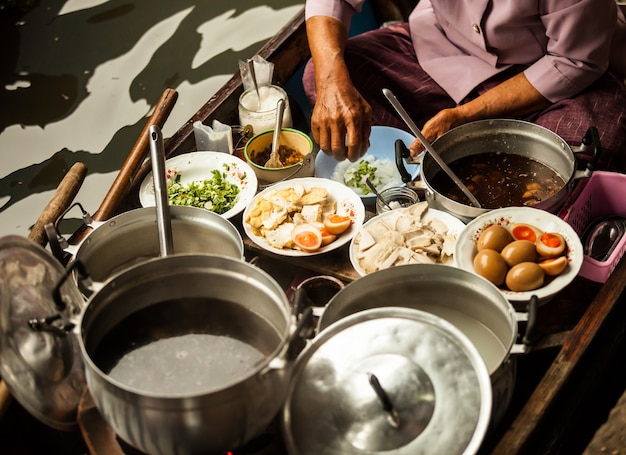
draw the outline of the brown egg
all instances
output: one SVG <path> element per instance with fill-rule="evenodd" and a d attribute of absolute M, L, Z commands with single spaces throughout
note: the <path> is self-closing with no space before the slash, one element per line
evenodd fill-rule
<path fill-rule="evenodd" d="M 519 292 L 535 290 L 543 286 L 545 274 L 541 267 L 537 263 L 531 262 L 522 262 L 511 268 L 506 275 L 506 285 L 510 290 Z"/>
<path fill-rule="evenodd" d="M 479 275 L 485 278 L 497 286 L 504 284 L 506 274 L 508 269 L 506 263 L 500 253 L 492 249 L 485 249 L 478 252 L 473 261 L 475 272 Z"/>
<path fill-rule="evenodd" d="M 480 235 L 477 241 L 476 246 L 478 251 L 489 249 L 499 252 L 504 248 L 504 246 L 511 242 L 513 239 L 509 231 L 505 227 L 498 225 L 492 225 L 485 229 Z"/>
<path fill-rule="evenodd" d="M 566 256 L 558 256 L 560 257 L 545 259 L 537 264 L 542 268 L 546 275 L 551 276 L 556 276 L 562 273 L 565 269 L 567 267 L 568 261 Z"/>
<path fill-rule="evenodd" d="M 537 257 L 536 244 L 528 240 L 515 240 L 504 247 L 500 253 L 509 267 L 511 267 L 522 262 L 534 262 Z"/>
<path fill-rule="evenodd" d="M 537 251 L 543 258 L 551 258 L 559 256 L 564 252 L 566 244 L 565 240 L 561 234 L 554 232 L 545 232 L 537 239 L 536 244 Z"/>

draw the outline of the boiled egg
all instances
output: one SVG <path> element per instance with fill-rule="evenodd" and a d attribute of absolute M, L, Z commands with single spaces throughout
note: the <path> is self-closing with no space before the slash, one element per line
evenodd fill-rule
<path fill-rule="evenodd" d="M 539 262 L 538 264 L 543 270 L 546 275 L 551 276 L 556 276 L 562 273 L 565 269 L 567 267 L 568 261 L 566 256 L 559 256 L 559 257 L 547 259 Z"/>
<path fill-rule="evenodd" d="M 499 253 L 504 247 L 513 240 L 510 232 L 505 227 L 498 225 L 492 225 L 483 230 L 476 243 L 477 250 L 479 251 L 487 249 L 494 250 Z"/>
<path fill-rule="evenodd" d="M 497 286 L 501 285 L 505 282 L 505 278 L 508 268 L 504 259 L 499 252 L 492 249 L 483 249 L 476 254 L 473 261 L 473 265 L 476 273 L 491 282 Z"/>
<path fill-rule="evenodd" d="M 534 243 L 537 239 L 542 233 L 542 231 L 536 227 L 529 224 L 521 223 L 515 223 L 511 225 L 509 229 L 512 236 L 515 240 L 526 240 L 530 241 Z"/>
<path fill-rule="evenodd" d="M 545 232 L 539 236 L 536 242 L 536 249 L 539 254 L 546 259 L 556 257 L 562 255 L 565 250 L 566 242 L 563 236 L 556 232 Z"/>
<path fill-rule="evenodd" d="M 337 237 L 337 235 L 329 233 L 323 226 L 320 230 L 322 238 L 321 245 L 321 246 L 325 246 L 333 242 Z"/>
<path fill-rule="evenodd" d="M 539 288 L 544 285 L 545 274 L 541 267 L 536 262 L 522 262 L 512 267 L 506 275 L 506 286 L 512 291 L 521 292 L 534 290 Z"/>
<path fill-rule="evenodd" d="M 295 225 L 291 233 L 291 237 L 296 246 L 302 250 L 308 252 L 313 252 L 319 249 L 322 245 L 322 234 L 319 228 L 306 223 Z"/>
<path fill-rule="evenodd" d="M 512 267 L 517 264 L 523 262 L 534 262 L 537 257 L 537 253 L 535 243 L 528 240 L 516 240 L 506 245 L 502 250 L 501 254 L 508 266 L 508 267 Z"/>
<path fill-rule="evenodd" d="M 344 216 L 336 214 L 331 214 L 325 218 L 323 223 L 325 228 L 328 233 L 335 235 L 339 235 L 346 231 L 349 227 L 351 223 L 351 218 L 348 216 Z"/>

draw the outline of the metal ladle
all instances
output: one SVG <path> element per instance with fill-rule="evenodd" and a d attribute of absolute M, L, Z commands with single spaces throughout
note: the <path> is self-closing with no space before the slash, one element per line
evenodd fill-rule
<path fill-rule="evenodd" d="M 480 203 L 467 187 L 449 167 L 430 143 L 421 133 L 419 129 L 414 123 L 403 107 L 399 102 L 391 90 L 384 88 L 383 93 L 388 100 L 395 109 L 411 131 L 420 141 L 433 158 L 442 169 L 454 182 L 459 189 L 468 197 L 470 201 L 475 207 L 480 208 L 482 207 Z"/>
<path fill-rule="evenodd" d="M 161 129 L 153 124 L 149 129 L 150 154 L 151 158 L 157 216 L 157 223 L 159 238 L 160 256 L 165 257 L 173 253 L 173 240 L 166 180 L 165 163 L 165 154 Z"/>

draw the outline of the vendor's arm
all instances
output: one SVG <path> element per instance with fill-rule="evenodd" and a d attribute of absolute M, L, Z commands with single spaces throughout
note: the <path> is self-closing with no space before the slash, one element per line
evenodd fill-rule
<path fill-rule="evenodd" d="M 354 162 L 368 150 L 371 124 L 371 108 L 358 92 L 353 85 L 343 58 L 343 54 L 348 34 L 346 24 L 336 18 L 325 16 L 314 16 L 307 19 L 306 25 L 310 49 L 315 68 L 317 100 L 312 112 L 311 131 L 314 139 L 323 151 L 330 153 L 338 160 L 348 159 Z"/>
<path fill-rule="evenodd" d="M 524 73 L 519 73 L 478 97 L 468 103 L 460 105 L 454 108 L 442 110 L 427 122 L 422 129 L 422 134 L 431 142 L 438 138 L 452 128 L 468 122 L 489 118 L 515 118 L 541 110 L 551 104 L 528 80 Z M 410 145 L 411 154 L 416 157 L 424 148 L 418 139 Z"/>

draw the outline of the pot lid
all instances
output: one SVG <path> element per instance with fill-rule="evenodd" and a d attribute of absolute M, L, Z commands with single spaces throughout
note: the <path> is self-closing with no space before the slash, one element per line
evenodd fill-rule
<path fill-rule="evenodd" d="M 83 298 L 74 283 L 67 282 L 60 287 L 60 294 L 65 305 L 57 305 L 53 298 L 53 291 L 64 275 L 64 270 L 60 263 L 40 245 L 26 238 L 12 235 L 0 238 L 0 374 L 15 399 L 31 414 L 44 423 L 56 429 L 67 430 L 76 427 L 78 403 L 85 387 L 83 368 L 78 342 L 72 332 L 70 320 L 78 315 Z"/>
<path fill-rule="evenodd" d="M 479 448 L 490 421 L 491 409 L 491 384 L 488 371 L 480 355 L 469 339 L 450 323 L 430 313 L 408 308 L 387 307 L 362 311 L 337 321 L 318 334 L 297 359 L 282 416 L 283 431 L 290 454 L 374 454 L 392 451 L 396 454 L 456 454 L 475 453 Z"/>

